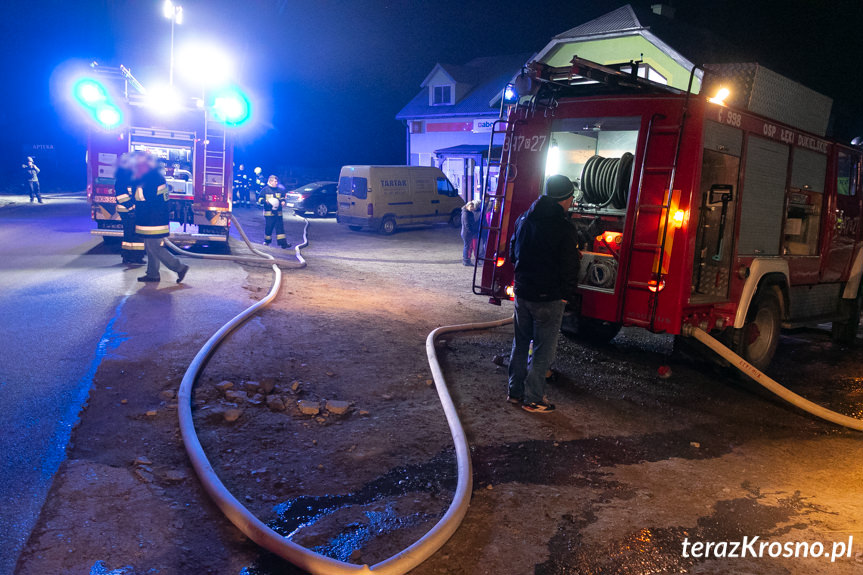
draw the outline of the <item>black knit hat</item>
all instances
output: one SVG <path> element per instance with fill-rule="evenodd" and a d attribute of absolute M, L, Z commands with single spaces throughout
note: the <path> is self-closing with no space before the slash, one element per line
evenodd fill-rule
<path fill-rule="evenodd" d="M 567 199 L 574 194 L 574 185 L 568 177 L 559 174 L 549 177 L 546 181 L 544 195 L 559 202 Z"/>

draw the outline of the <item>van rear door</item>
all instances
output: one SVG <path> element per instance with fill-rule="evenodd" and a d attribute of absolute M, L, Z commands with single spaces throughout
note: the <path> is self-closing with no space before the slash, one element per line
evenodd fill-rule
<path fill-rule="evenodd" d="M 410 169 L 412 200 L 413 198 L 412 222 L 418 224 L 433 223 L 437 209 L 435 189 L 435 181 L 431 170 L 419 168 Z"/>
<path fill-rule="evenodd" d="M 363 176 L 355 175 L 350 172 L 343 171 L 338 181 L 338 211 L 340 220 L 352 225 L 364 225 L 369 218 L 368 209 L 368 179 Z"/>

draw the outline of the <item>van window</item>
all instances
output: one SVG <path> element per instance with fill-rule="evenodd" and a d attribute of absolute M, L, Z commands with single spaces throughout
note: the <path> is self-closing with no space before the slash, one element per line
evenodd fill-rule
<path fill-rule="evenodd" d="M 338 193 L 342 195 L 351 195 L 359 199 L 366 199 L 368 190 L 367 179 L 362 177 L 341 177 L 338 186 Z"/>
<path fill-rule="evenodd" d="M 437 189 L 439 195 L 455 196 L 455 191 L 453 187 L 446 177 L 437 177 Z"/>

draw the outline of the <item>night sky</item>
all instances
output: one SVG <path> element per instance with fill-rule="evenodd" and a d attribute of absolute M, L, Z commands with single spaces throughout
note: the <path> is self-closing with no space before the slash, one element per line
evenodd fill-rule
<path fill-rule="evenodd" d="M 346 163 L 404 163 L 404 128 L 393 116 L 419 89 L 419 85 L 436 62 L 462 63 L 474 57 L 538 51 L 552 36 L 622 5 L 622 1 L 517 2 L 513 0 L 482 2 L 472 0 L 313 2 L 281 0 L 178 0 L 184 7 L 186 23 L 177 29 L 177 48 L 198 39 L 224 46 L 240 68 L 238 82 L 254 96 L 257 125 L 240 139 L 239 157 L 252 164 L 306 166 L 326 172 Z M 51 75 L 66 62 L 97 60 L 107 65 L 127 64 L 145 85 L 166 81 L 170 25 L 161 15 L 161 0 L 107 1 L 79 0 L 75 2 L 6 0 L 1 7 L 3 104 L 0 114 L 0 141 L 4 152 L 3 174 L 20 163 L 21 142 L 50 141 L 68 147 L 82 136 L 51 98 Z M 845 133 L 863 134 L 862 83 L 860 69 L 863 3 L 858 0 L 676 1 L 677 20 L 715 31 L 756 60 L 834 98 Z M 636 6 L 648 7 L 651 2 L 633 1 Z"/>

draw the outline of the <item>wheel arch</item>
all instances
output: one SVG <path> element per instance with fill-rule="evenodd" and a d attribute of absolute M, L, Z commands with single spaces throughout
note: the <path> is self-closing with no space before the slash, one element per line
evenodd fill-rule
<path fill-rule="evenodd" d="M 778 289 L 780 293 L 780 306 L 783 319 L 787 318 L 789 309 L 789 269 L 787 261 L 780 259 L 760 259 L 756 258 L 749 266 L 749 276 L 745 282 L 735 317 L 734 328 L 739 329 L 743 327 L 751 304 L 758 292 L 764 288 L 772 286 Z"/>

